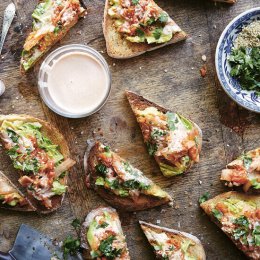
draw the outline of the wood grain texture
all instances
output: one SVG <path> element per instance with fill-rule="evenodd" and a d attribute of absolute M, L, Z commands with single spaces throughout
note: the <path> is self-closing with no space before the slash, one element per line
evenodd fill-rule
<path fill-rule="evenodd" d="M 138 225 L 138 220 L 156 223 L 159 219 L 161 225 L 191 233 L 200 238 L 205 248 L 208 259 L 245 259 L 228 238 L 204 215 L 197 202 L 199 197 L 207 190 L 214 196 L 227 190 L 219 180 L 221 169 L 244 150 L 253 149 L 260 145 L 260 116 L 237 106 L 223 91 L 217 79 L 214 64 L 214 55 L 219 36 L 230 20 L 247 9 L 259 6 L 259 0 L 240 0 L 234 6 L 203 0 L 161 0 L 157 1 L 190 36 L 188 40 L 143 55 L 129 60 L 115 60 L 107 56 L 101 23 L 103 14 L 104 1 L 94 0 L 88 2 L 88 16 L 80 21 L 56 47 L 71 43 L 87 44 L 101 52 L 110 66 L 112 75 L 112 92 L 106 105 L 95 115 L 82 119 L 66 119 L 55 114 L 42 103 L 37 88 L 37 78 L 38 66 L 26 76 L 21 76 L 19 72 L 19 62 L 22 46 L 31 21 L 30 15 L 37 2 L 33 0 L 16 0 L 18 13 L 10 29 L 0 62 L 0 79 L 6 83 L 6 92 L 0 98 L 0 111 L 5 114 L 14 113 L 26 113 L 46 120 L 58 127 L 68 141 L 72 156 L 77 162 L 69 177 L 70 188 L 63 205 L 57 212 L 46 216 L 29 213 L 17 213 L 0 210 L 0 250 L 6 251 L 11 247 L 20 223 L 28 224 L 53 237 L 60 239 L 73 232 L 70 222 L 76 217 L 82 220 L 90 210 L 100 205 L 106 205 L 92 190 L 86 190 L 84 183 L 83 158 L 87 139 L 95 137 L 111 145 L 113 149 L 117 148 L 120 155 L 126 158 L 169 192 L 174 198 L 174 208 L 165 207 L 135 213 L 122 213 L 121 217 L 132 259 L 139 260 L 154 259 L 152 251 Z M 125 88 L 136 92 L 159 104 L 190 118 L 203 129 L 203 143 L 201 161 L 185 175 L 167 179 L 162 176 L 156 163 L 148 156 L 139 127 L 124 95 Z M 0 169 L 17 182 L 14 171 L 7 156 L 1 151 L 0 156 Z M 203 64 L 201 57 L 204 53 L 207 57 L 207 77 L 201 78 L 199 71 Z M 0 23 L 4 9 L 10 1 L 2 0 L 0 4 Z"/>

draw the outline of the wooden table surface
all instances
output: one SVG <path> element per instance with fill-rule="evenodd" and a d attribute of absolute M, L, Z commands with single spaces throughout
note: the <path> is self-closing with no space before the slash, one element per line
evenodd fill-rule
<path fill-rule="evenodd" d="M 87 139 L 94 137 L 105 140 L 123 156 L 167 190 L 174 198 L 174 208 L 166 206 L 136 213 L 120 213 L 132 259 L 137 260 L 155 259 L 151 250 L 136 221 L 143 220 L 192 233 L 200 238 L 205 248 L 208 259 L 243 259 L 244 257 L 229 240 L 203 213 L 198 204 L 198 197 L 208 190 L 212 196 L 228 190 L 219 180 L 220 170 L 231 160 L 237 156 L 244 150 L 253 149 L 260 145 L 260 116 L 237 106 L 223 91 L 217 79 L 214 64 L 215 49 L 219 36 L 229 21 L 245 10 L 259 6 L 259 0 L 238 0 L 237 5 L 216 4 L 206 0 L 158 0 L 158 2 L 190 36 L 188 40 L 129 60 L 115 60 L 107 57 L 101 22 L 103 14 L 104 1 L 96 0 L 89 1 L 87 18 L 81 20 L 55 48 L 65 44 L 76 43 L 87 44 L 102 53 L 110 66 L 112 75 L 112 90 L 108 103 L 97 113 L 84 119 L 65 119 L 48 109 L 41 100 L 37 88 L 37 78 L 38 66 L 26 76 L 21 76 L 19 72 L 19 59 L 26 33 L 31 22 L 31 13 L 36 3 L 32 0 L 17 0 L 18 8 L 17 16 L 10 29 L 0 62 L 0 79 L 6 83 L 6 92 L 0 98 L 0 113 L 6 114 L 15 113 L 26 113 L 47 120 L 57 126 L 65 136 L 71 149 L 72 157 L 78 162 L 69 175 L 69 190 L 63 205 L 57 212 L 43 217 L 34 213 L 18 213 L 0 210 L 0 250 L 6 251 L 11 247 L 20 223 L 26 223 L 51 236 L 61 240 L 74 231 L 70 224 L 75 217 L 82 220 L 90 210 L 106 203 L 92 191 L 85 188 L 83 166 L 82 162 Z M 156 102 L 193 119 L 203 130 L 203 147 L 200 162 L 185 175 L 169 179 L 163 177 L 153 159 L 149 157 L 143 142 L 141 132 L 124 95 L 124 89 L 135 91 Z M 15 173 L 7 156 L 1 150 L 0 159 L 0 169 L 14 180 Z M 201 78 L 199 71 L 203 64 L 202 55 L 207 55 L 207 77 Z M 0 22 L 2 23 L 4 9 L 11 0 L 0 0 Z"/>

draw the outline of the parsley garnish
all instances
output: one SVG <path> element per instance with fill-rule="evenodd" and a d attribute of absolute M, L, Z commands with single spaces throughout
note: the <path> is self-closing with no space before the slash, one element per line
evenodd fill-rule
<path fill-rule="evenodd" d="M 220 211 L 216 209 L 212 209 L 212 212 L 215 218 L 218 218 L 216 219 L 221 220 L 223 216 L 223 213 Z"/>
<path fill-rule="evenodd" d="M 166 132 L 164 130 L 158 129 L 154 129 L 151 133 L 151 138 L 154 139 L 158 139 L 158 138 L 166 135 Z"/>
<path fill-rule="evenodd" d="M 245 48 L 244 47 L 237 49 L 233 49 L 228 59 L 232 68 L 230 73 L 232 77 L 233 77 L 237 78 L 242 88 L 242 89 L 255 91 L 257 95 L 260 95 L 260 72 L 259 74 L 260 68 L 260 49 L 259 47 L 249 48 Z"/>
<path fill-rule="evenodd" d="M 146 36 L 145 35 L 144 31 L 139 28 L 137 28 L 136 31 L 137 36 L 142 37 Z"/>
<path fill-rule="evenodd" d="M 102 241 L 101 242 L 99 248 L 100 252 L 109 259 L 113 259 L 121 255 L 122 249 L 117 249 L 112 247 L 113 241 L 117 238 L 113 235 L 111 236 L 110 236 L 106 239 Z"/>
<path fill-rule="evenodd" d="M 74 255 L 79 251 L 80 247 L 80 240 L 78 239 L 73 238 L 70 234 L 63 242 L 63 247 L 62 245 L 64 259 L 67 259 L 69 254 L 72 255 Z"/>
<path fill-rule="evenodd" d="M 139 0 L 132 0 L 132 2 L 135 6 L 136 5 L 139 3 Z"/>
<path fill-rule="evenodd" d="M 200 204 L 208 200 L 210 195 L 210 193 L 209 192 L 205 192 L 199 199 L 199 204 Z"/>
<path fill-rule="evenodd" d="M 105 228 L 110 225 L 106 222 L 105 222 L 101 223 L 101 224 L 96 227 L 98 228 Z"/>
<path fill-rule="evenodd" d="M 161 37 L 162 33 L 162 29 L 161 28 L 157 28 L 153 31 L 153 35 L 156 40 L 157 40 Z"/>
<path fill-rule="evenodd" d="M 147 142 L 147 146 L 149 155 L 151 156 L 155 155 L 155 154 L 157 150 L 157 145 L 152 143 Z"/>
<path fill-rule="evenodd" d="M 81 224 L 79 218 L 78 220 L 77 218 L 73 220 L 71 224 L 75 229 L 76 229 L 80 228 Z"/>
<path fill-rule="evenodd" d="M 106 174 L 108 170 L 106 166 L 103 164 L 101 163 L 95 166 L 96 171 L 97 171 L 102 174 L 105 175 Z"/>
<path fill-rule="evenodd" d="M 252 158 L 249 156 L 245 154 L 243 155 L 242 156 L 243 162 L 246 169 L 248 170 L 249 169 L 252 162 Z"/>

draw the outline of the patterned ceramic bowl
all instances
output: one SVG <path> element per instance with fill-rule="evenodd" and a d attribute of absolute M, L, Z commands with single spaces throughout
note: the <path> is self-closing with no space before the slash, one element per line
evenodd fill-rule
<path fill-rule="evenodd" d="M 260 7 L 251 9 L 241 14 L 231 21 L 225 29 L 222 34 L 219 40 L 216 51 L 215 59 L 215 63 L 218 77 L 221 84 L 226 93 L 236 102 L 243 107 L 249 110 L 260 113 L 260 97 L 253 91 L 249 91 L 241 89 L 239 82 L 230 75 L 231 68 L 227 59 L 231 52 L 233 46 L 233 42 L 241 31 L 243 27 L 248 25 L 252 22 L 260 19 Z"/>

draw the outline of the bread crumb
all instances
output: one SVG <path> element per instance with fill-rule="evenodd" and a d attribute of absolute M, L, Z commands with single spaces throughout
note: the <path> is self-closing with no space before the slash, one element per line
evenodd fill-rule
<path fill-rule="evenodd" d="M 205 63 L 207 60 L 207 59 L 206 55 L 202 55 L 202 59 Z"/>
<path fill-rule="evenodd" d="M 157 221 L 156 219 L 156 223 L 159 224 L 161 223 L 161 220 L 158 219 Z"/>

